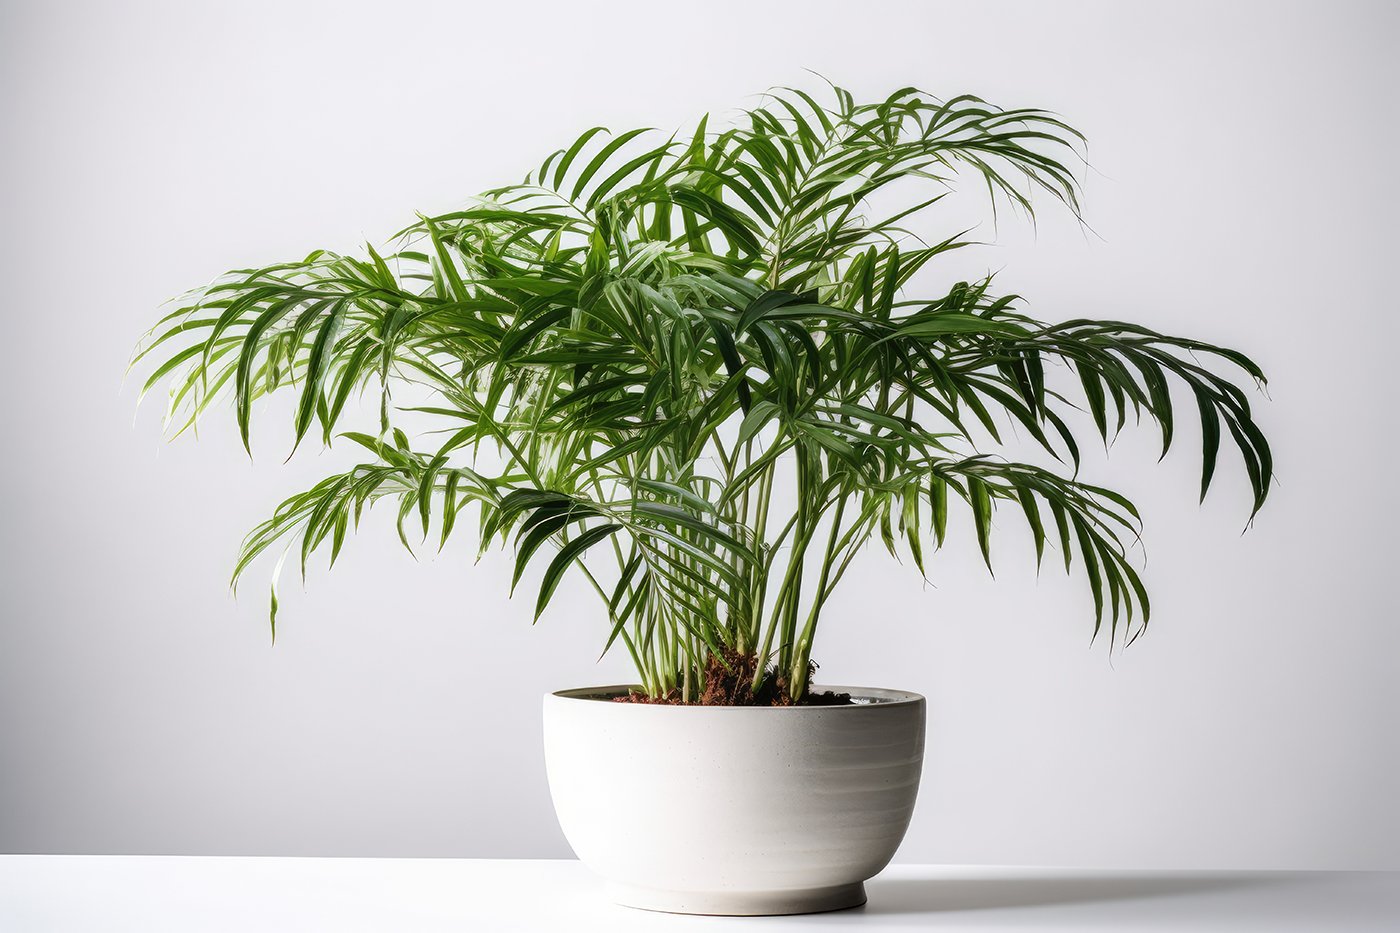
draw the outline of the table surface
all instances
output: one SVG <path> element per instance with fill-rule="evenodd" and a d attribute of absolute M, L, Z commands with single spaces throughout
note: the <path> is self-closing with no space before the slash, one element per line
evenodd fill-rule
<path fill-rule="evenodd" d="M 261 932 L 462 931 L 591 931 L 663 933 L 675 930 L 714 933 L 807 929 L 822 931 L 1101 930 L 1128 931 L 1400 931 L 1400 872 L 1283 872 L 1115 871 L 959 866 L 895 865 L 869 883 L 867 906 L 820 915 L 764 918 L 709 918 L 650 913 L 608 904 L 596 879 L 577 862 L 562 860 L 504 860 L 0 855 L 0 930 L 17 933 L 257 931 Z"/>

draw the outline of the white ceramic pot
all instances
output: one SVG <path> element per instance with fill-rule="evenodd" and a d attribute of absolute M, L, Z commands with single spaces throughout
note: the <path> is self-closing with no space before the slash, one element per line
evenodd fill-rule
<path fill-rule="evenodd" d="M 850 693 L 858 702 L 842 706 L 762 707 L 670 706 L 611 702 L 626 686 L 563 691 L 544 697 L 544 739 L 549 785 L 562 830 L 581 861 L 606 880 L 612 899 L 627 906 L 680 913 L 754 915 L 816 912 L 855 906 L 866 901 L 863 883 L 889 863 L 907 829 L 921 776 L 926 706 L 922 695 L 891 690 L 824 686 L 815 689 Z"/>

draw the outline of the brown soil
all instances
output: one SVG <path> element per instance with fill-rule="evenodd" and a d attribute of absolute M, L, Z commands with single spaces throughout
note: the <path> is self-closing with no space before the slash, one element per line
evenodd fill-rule
<path fill-rule="evenodd" d="M 853 702 L 850 694 L 825 691 L 816 694 L 809 689 L 801 699 L 794 701 L 789 695 L 788 680 L 771 669 L 765 676 L 758 692 L 752 692 L 751 685 L 759 666 L 756 656 L 727 651 L 721 656 L 711 655 L 707 662 L 704 679 L 704 687 L 699 697 L 688 701 L 683 700 L 679 688 L 659 698 L 636 692 L 614 697 L 614 702 L 669 705 L 736 706 L 824 706 L 847 705 Z"/>

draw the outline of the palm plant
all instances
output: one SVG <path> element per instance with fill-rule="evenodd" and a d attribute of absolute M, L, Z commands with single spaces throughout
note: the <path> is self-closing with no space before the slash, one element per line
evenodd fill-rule
<path fill-rule="evenodd" d="M 1112 644 L 1130 643 L 1149 621 L 1148 595 L 1127 556 L 1140 516 L 1123 495 L 1076 479 L 1080 451 L 1066 414 L 1083 406 L 1106 441 L 1133 415 L 1159 425 L 1164 456 L 1174 437 L 1173 381 L 1193 394 L 1203 435 L 1202 498 L 1210 486 L 1223 432 L 1239 449 L 1258 511 L 1270 488 L 1271 456 L 1243 390 L 1205 364 L 1212 360 L 1263 382 L 1262 371 L 1242 353 L 1116 321 L 1075 320 L 1046 325 L 1018 311 L 1016 296 L 994 294 L 991 279 L 958 283 L 932 299 L 907 294 L 913 276 L 941 255 L 969 245 L 963 234 L 921 241 L 902 226 L 940 201 L 960 174 L 985 184 L 991 200 L 1030 215 L 1036 191 L 1078 212 L 1078 133 L 1046 111 L 1001 109 L 969 96 L 943 101 L 911 88 L 869 104 L 836 87 L 825 105 L 801 90 L 779 90 L 722 131 L 702 119 L 692 132 L 658 141 L 642 129 L 613 135 L 597 126 L 549 157 L 520 184 L 490 190 L 461 210 L 420 218 L 385 248 L 355 256 L 316 251 L 300 261 L 232 272 L 190 295 L 151 331 L 136 360 L 158 360 L 144 388 L 169 383 L 168 425 L 178 435 L 218 400 L 231 397 L 245 447 L 257 399 L 287 387 L 296 394 L 293 450 L 314 430 L 325 445 L 340 437 L 367 450 L 367 461 L 289 498 L 246 538 L 233 579 L 269 548 L 334 559 L 369 503 L 393 500 L 404 545 L 420 534 L 443 544 L 471 513 L 481 547 L 514 547 L 516 580 L 538 559 L 537 618 L 574 568 L 598 596 L 609 648 L 620 641 L 635 663 L 644 696 L 686 702 L 799 702 L 808 696 L 813 637 L 826 604 L 856 555 L 875 536 L 919 567 L 947 537 L 950 510 L 967 508 L 982 556 L 989 562 L 994 512 L 1023 518 L 1038 554 L 1055 547 L 1068 571 L 1076 557 L 1095 599 L 1095 635 L 1106 620 Z M 1012 424 L 1059 462 L 1056 470 L 990 455 Z M 367 390 L 379 394 L 377 428 L 341 431 L 348 399 Z M 399 425 L 406 409 L 441 421 L 442 435 L 410 437 Z M 433 403 L 396 408 L 392 393 L 411 389 Z M 276 572 L 270 614 L 276 637 Z"/>

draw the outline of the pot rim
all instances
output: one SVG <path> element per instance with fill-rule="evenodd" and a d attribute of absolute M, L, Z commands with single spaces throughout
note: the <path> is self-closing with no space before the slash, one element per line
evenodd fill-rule
<path fill-rule="evenodd" d="M 575 688 L 555 691 L 545 696 L 566 700 L 580 700 L 592 702 L 607 702 L 612 708 L 638 710 L 736 711 L 770 711 L 792 714 L 825 712 L 876 707 L 896 707 L 926 702 L 925 697 L 915 692 L 895 689 L 825 684 L 812 684 L 813 691 L 827 691 L 850 694 L 854 702 L 841 705 L 767 706 L 732 706 L 683 704 L 612 703 L 613 698 L 639 688 L 636 684 L 616 684 L 603 686 Z"/>

